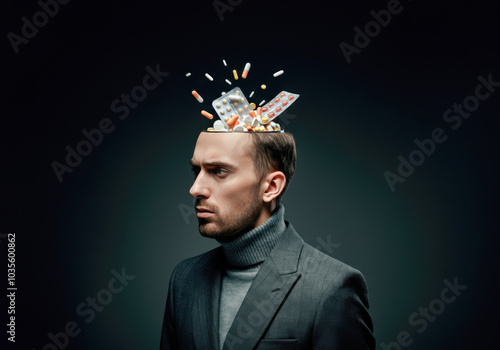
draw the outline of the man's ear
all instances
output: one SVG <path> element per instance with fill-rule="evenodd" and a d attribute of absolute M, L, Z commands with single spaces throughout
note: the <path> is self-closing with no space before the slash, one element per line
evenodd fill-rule
<path fill-rule="evenodd" d="M 268 174 L 264 179 L 262 183 L 263 194 L 262 201 L 270 203 L 274 199 L 278 197 L 282 192 L 285 186 L 286 182 L 286 178 L 283 172 L 279 171 L 275 171 Z"/>

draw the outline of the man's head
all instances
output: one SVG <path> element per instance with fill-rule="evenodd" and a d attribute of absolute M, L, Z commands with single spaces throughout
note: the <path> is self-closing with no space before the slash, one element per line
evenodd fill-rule
<path fill-rule="evenodd" d="M 213 132 L 202 132 L 198 138 L 191 163 L 196 178 L 189 192 L 196 198 L 195 204 L 199 225 L 200 232 L 203 236 L 225 240 L 234 238 L 256 227 L 269 218 L 273 210 L 279 205 L 280 201 L 292 178 L 295 169 L 296 155 L 295 143 L 292 135 L 288 133 L 276 133 L 270 132 L 262 133 L 250 132 L 246 133 L 234 132 L 221 133 Z"/>

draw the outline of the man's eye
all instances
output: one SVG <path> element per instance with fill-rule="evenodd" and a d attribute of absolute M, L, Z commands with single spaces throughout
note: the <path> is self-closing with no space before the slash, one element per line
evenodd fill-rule
<path fill-rule="evenodd" d="M 223 175 L 227 173 L 228 172 L 224 169 L 220 168 L 215 168 L 217 169 L 213 169 L 212 172 L 218 175 Z"/>

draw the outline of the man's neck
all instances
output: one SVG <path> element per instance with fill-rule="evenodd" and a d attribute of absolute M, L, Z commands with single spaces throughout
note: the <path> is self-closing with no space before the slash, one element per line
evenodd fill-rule
<path fill-rule="evenodd" d="M 264 261 L 287 227 L 284 220 L 284 208 L 281 204 L 263 223 L 240 236 L 234 239 L 226 241 L 217 240 L 222 246 L 226 260 L 229 265 L 239 267 L 249 266 Z"/>

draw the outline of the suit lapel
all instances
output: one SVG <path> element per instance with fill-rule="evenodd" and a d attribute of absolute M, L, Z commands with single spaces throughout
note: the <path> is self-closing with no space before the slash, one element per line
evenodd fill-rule
<path fill-rule="evenodd" d="M 196 295 L 193 306 L 193 336 L 194 344 L 196 349 L 219 349 L 219 306 L 220 294 L 222 277 L 222 273 L 224 266 L 223 250 L 220 248 L 215 250 L 214 254 L 204 263 L 204 268 L 205 272 L 199 276 L 198 286 L 193 291 Z"/>
<path fill-rule="evenodd" d="M 236 349 L 240 350 L 253 349 L 259 341 L 286 297 L 301 276 L 297 271 L 298 260 L 303 246 L 303 241 L 287 221 L 287 228 L 267 259 L 263 263 L 237 313 L 226 338 L 223 350 Z"/>

